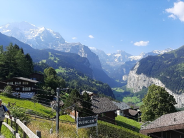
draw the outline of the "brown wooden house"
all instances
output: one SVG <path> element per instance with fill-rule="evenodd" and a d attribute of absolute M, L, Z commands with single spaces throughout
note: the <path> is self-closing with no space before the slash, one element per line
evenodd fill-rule
<path fill-rule="evenodd" d="M 35 88 L 36 90 L 36 85 L 38 82 L 39 81 L 28 79 L 29 78 L 19 77 L 14 77 L 14 78 L 3 81 L 8 85 L 12 86 L 13 90 L 12 91 L 14 92 L 13 95 L 19 95 L 21 99 L 22 98 L 30 98 L 34 95 L 36 91 Z"/>
<path fill-rule="evenodd" d="M 163 115 L 155 120 L 151 122 L 146 123 L 143 125 L 142 126 L 140 132 L 141 133 L 145 135 L 147 135 L 153 138 L 184 138 L 184 111 L 180 111 L 178 112 L 172 113 Z"/>
<path fill-rule="evenodd" d="M 116 111 L 117 109 L 118 111 L 118 106 L 117 106 L 111 101 L 107 98 L 105 97 L 101 97 L 103 98 L 93 98 L 92 101 L 93 107 L 92 105 L 93 111 L 97 116 L 98 114 L 98 119 L 104 121 L 115 124 L 115 117 L 117 116 Z"/>
<path fill-rule="evenodd" d="M 116 105 L 111 102 L 108 98 L 104 97 L 100 98 L 96 97 L 95 99 L 93 96 L 92 101 L 92 107 L 94 114 L 94 115 L 98 115 L 98 120 L 100 120 L 115 124 L 115 117 L 117 116 L 116 111 L 119 108 Z M 70 114 L 74 119 L 75 117 L 75 112 L 74 110 L 70 112 Z M 81 114 L 77 112 L 76 113 L 76 117 L 78 117 L 78 114 Z"/>
<path fill-rule="evenodd" d="M 128 111 L 130 108 L 130 106 L 123 102 L 118 102 L 112 101 L 117 107 L 118 105 L 118 110 L 116 111 L 117 115 L 124 116 L 126 115 L 124 114 L 129 112 Z"/>

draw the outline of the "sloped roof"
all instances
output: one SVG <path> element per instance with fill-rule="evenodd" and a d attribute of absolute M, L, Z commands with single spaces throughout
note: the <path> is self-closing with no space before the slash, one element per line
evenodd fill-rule
<path fill-rule="evenodd" d="M 129 109 L 129 114 L 133 116 L 137 115 L 140 111 L 132 110 L 134 109 Z"/>
<path fill-rule="evenodd" d="M 14 78 L 7 80 L 4 81 L 6 82 L 10 80 L 17 79 L 26 81 L 34 83 L 38 83 L 38 81 L 26 78 L 22 77 L 14 77 Z"/>
<path fill-rule="evenodd" d="M 83 91 L 81 92 L 82 94 L 82 96 L 85 92 L 89 95 L 93 95 L 95 93 L 88 91 Z"/>
<path fill-rule="evenodd" d="M 158 132 L 163 130 L 161 129 L 168 130 L 172 130 L 172 128 L 175 129 L 178 127 L 178 128 L 180 127 L 184 128 L 184 111 L 180 111 L 178 112 L 172 113 L 163 115 L 155 120 L 144 126 L 144 125 L 142 126 L 141 131 L 148 130 L 154 130 Z"/>
<path fill-rule="evenodd" d="M 118 105 L 118 109 L 121 110 L 129 109 L 131 107 L 126 104 L 127 103 L 122 102 L 118 102 L 112 101 L 117 107 Z"/>
<path fill-rule="evenodd" d="M 98 114 L 99 113 L 107 112 L 112 111 L 114 111 L 118 109 L 118 107 L 111 101 L 107 98 L 105 97 L 101 97 L 103 98 L 93 98 L 92 101 L 93 107 L 92 105 L 93 111 L 93 112 Z"/>

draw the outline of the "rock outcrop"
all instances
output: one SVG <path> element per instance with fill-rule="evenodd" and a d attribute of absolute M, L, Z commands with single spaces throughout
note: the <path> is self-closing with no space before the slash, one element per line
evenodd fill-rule
<path fill-rule="evenodd" d="M 127 88 L 129 88 L 133 89 L 133 92 L 137 92 L 142 90 L 142 88 L 146 87 L 147 89 L 150 85 L 154 84 L 158 86 L 164 87 L 167 92 L 171 95 L 173 95 L 177 103 L 175 106 L 179 108 L 183 107 L 184 105 L 184 94 L 176 94 L 172 91 L 165 87 L 165 86 L 159 79 L 155 78 L 151 78 L 146 76 L 147 75 L 141 74 L 137 74 L 136 72 L 139 66 L 139 62 L 138 62 L 133 69 L 133 70 L 130 71 L 128 78 L 127 84 Z"/>

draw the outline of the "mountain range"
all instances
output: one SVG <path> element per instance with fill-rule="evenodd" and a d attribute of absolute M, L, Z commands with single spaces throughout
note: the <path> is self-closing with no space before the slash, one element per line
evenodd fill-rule
<path fill-rule="evenodd" d="M 117 82 L 121 82 L 126 83 L 130 69 L 132 69 L 138 61 L 148 56 L 153 55 L 159 55 L 170 51 L 173 49 L 168 49 L 161 51 L 155 50 L 151 52 L 147 53 L 142 53 L 137 56 L 133 56 L 129 54 L 124 51 L 120 50 L 115 53 L 106 54 L 104 51 L 91 47 L 86 46 L 79 43 L 67 43 L 64 39 L 59 33 L 47 28 L 43 27 L 37 27 L 27 22 L 21 22 L 19 23 L 13 23 L 0 26 L 0 32 L 4 34 L 9 36 L 14 37 L 24 43 L 28 44 L 32 47 L 31 51 L 28 47 L 24 50 L 29 49 L 27 53 L 32 53 L 35 62 L 39 62 L 42 60 L 36 56 L 36 52 L 30 52 L 34 50 L 32 48 L 44 51 L 43 49 L 47 49 L 47 53 L 52 50 L 52 56 L 57 57 L 56 51 L 60 51 L 66 53 L 73 53 L 77 54 L 81 57 L 87 58 L 89 63 L 88 69 L 82 66 L 79 63 L 77 68 L 81 66 L 80 70 L 85 73 L 92 78 L 103 82 L 108 84 L 113 87 L 124 85 Z M 39 56 L 46 57 L 50 57 L 42 52 Z M 58 64 L 51 63 L 56 67 Z M 73 65 L 77 66 L 77 65 L 73 64 Z"/>
<path fill-rule="evenodd" d="M 84 57 L 82 57 L 74 53 L 68 53 L 55 50 L 51 49 L 42 49 L 44 50 L 35 49 L 28 45 L 16 39 L 17 38 L 7 36 L 1 33 L 0 34 L 0 45 L 3 45 L 4 50 L 6 50 L 6 47 L 11 43 L 16 44 L 21 48 L 22 48 L 25 54 L 29 53 L 32 58 L 32 59 L 35 64 L 35 70 L 38 71 L 42 71 L 46 68 L 50 66 L 56 69 L 57 70 L 59 75 L 63 77 L 70 86 L 70 88 L 78 88 L 90 90 L 94 92 L 95 93 L 100 93 L 114 98 L 114 95 L 109 85 L 103 83 L 92 79 L 93 75 L 93 71 L 90 67 L 90 64 L 88 59 Z M 64 73 L 61 74 L 62 70 L 65 70 Z"/>
<path fill-rule="evenodd" d="M 82 57 L 86 57 L 90 63 L 90 67 L 92 71 L 92 78 L 103 82 L 108 84 L 112 87 L 118 86 L 119 84 L 114 80 L 107 75 L 103 70 L 101 66 L 101 64 L 97 55 L 91 51 L 88 47 L 79 43 L 66 43 L 65 41 L 59 33 L 55 32 L 50 29 L 47 29 L 43 27 L 37 27 L 27 22 L 23 22 L 19 23 L 13 23 L 4 25 L 0 27 L 0 32 L 1 32 L 6 35 L 14 37 L 24 43 L 25 43 L 29 44 L 32 48 L 41 49 L 52 49 L 63 52 L 75 53 L 81 56 Z"/>
<path fill-rule="evenodd" d="M 140 55 L 136 56 L 132 56 L 132 55 L 125 52 L 126 51 L 118 50 L 116 53 L 106 54 L 104 51 L 91 47 L 89 48 L 97 55 L 98 55 L 100 61 L 103 69 L 108 75 L 109 76 L 115 80 L 119 81 L 120 82 L 125 82 L 127 81 L 127 77 L 129 73 L 130 69 L 132 69 L 135 64 L 140 60 L 148 56 L 153 55 L 151 56 L 158 55 L 172 51 L 173 50 L 169 48 L 164 50 L 155 50 L 151 52 L 145 53 L 141 53 Z"/>

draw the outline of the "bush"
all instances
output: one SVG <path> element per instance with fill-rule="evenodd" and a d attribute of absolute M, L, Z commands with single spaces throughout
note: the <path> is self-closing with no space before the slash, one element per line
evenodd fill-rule
<path fill-rule="evenodd" d="M 27 116 L 26 116 L 25 112 L 27 111 L 25 109 L 16 107 L 12 107 L 11 109 L 10 107 L 11 115 L 15 118 L 17 118 L 21 120 L 22 121 L 26 121 L 28 124 L 30 122 L 30 118 Z"/>
<path fill-rule="evenodd" d="M 12 95 L 11 91 L 12 93 L 12 87 L 8 85 L 4 88 L 3 95 L 7 96 L 11 96 Z"/>

